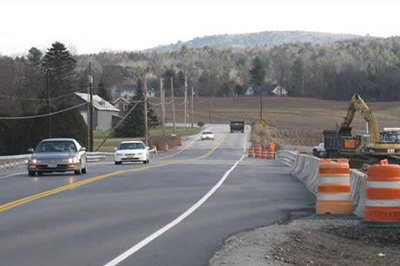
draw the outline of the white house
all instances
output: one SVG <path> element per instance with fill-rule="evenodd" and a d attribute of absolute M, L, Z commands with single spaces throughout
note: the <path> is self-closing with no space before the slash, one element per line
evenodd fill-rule
<path fill-rule="evenodd" d="M 248 96 L 253 96 L 254 94 L 254 89 L 251 87 L 250 87 L 246 90 L 245 95 Z"/>
<path fill-rule="evenodd" d="M 279 86 L 275 87 L 275 89 L 271 91 L 274 95 L 279 96 L 287 96 L 288 92 L 286 89 L 278 85 Z"/>
<path fill-rule="evenodd" d="M 113 128 L 113 121 L 120 119 L 119 113 L 119 109 L 115 108 L 114 106 L 97 95 L 93 95 L 93 102 L 94 110 L 93 114 L 94 122 L 94 126 L 95 130 L 109 130 Z M 81 103 L 86 102 L 90 102 L 88 94 L 84 93 L 75 93 L 78 97 L 78 98 Z M 88 108 L 86 104 L 80 108 L 80 112 L 84 119 L 87 125 L 88 124 L 87 117 Z"/>
<path fill-rule="evenodd" d="M 126 99 L 129 99 L 135 96 L 136 94 L 136 90 L 124 90 L 120 92 L 120 96 Z"/>

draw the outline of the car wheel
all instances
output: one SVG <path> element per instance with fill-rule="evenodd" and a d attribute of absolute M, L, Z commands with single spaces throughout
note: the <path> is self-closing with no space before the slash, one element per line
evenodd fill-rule
<path fill-rule="evenodd" d="M 147 160 L 146 160 L 142 162 L 144 163 L 142 164 L 147 164 Z"/>
<path fill-rule="evenodd" d="M 28 175 L 31 176 L 35 176 L 35 172 L 33 171 L 28 171 Z"/>
<path fill-rule="evenodd" d="M 115 165 L 121 165 L 122 163 L 122 161 L 117 162 L 119 161 L 115 161 Z"/>
<path fill-rule="evenodd" d="M 82 172 L 81 169 L 79 170 L 74 171 L 75 175 L 81 175 Z"/>

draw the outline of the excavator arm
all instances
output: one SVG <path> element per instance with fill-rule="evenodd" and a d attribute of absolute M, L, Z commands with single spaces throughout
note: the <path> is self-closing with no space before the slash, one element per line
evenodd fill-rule
<path fill-rule="evenodd" d="M 359 111 L 365 120 L 368 124 L 368 128 L 373 142 L 379 142 L 379 129 L 377 119 L 375 115 L 371 111 L 368 106 L 364 101 L 357 93 L 352 96 L 351 102 L 348 109 L 347 115 L 344 119 L 344 122 L 340 124 L 338 134 L 344 136 L 351 136 L 351 125 L 356 111 Z"/>

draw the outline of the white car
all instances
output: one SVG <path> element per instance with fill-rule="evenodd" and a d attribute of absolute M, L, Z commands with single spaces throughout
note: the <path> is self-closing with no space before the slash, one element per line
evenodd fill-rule
<path fill-rule="evenodd" d="M 214 133 L 210 131 L 204 131 L 201 135 L 201 140 L 208 140 L 206 139 L 214 140 Z"/>
<path fill-rule="evenodd" d="M 148 147 L 141 141 L 125 141 L 121 142 L 118 148 L 115 148 L 116 152 L 115 153 L 115 164 L 122 164 L 122 162 L 142 162 L 146 164 L 150 162 L 149 157 L 149 147 Z"/>
<path fill-rule="evenodd" d="M 317 157 L 320 157 L 321 158 L 325 156 L 325 151 L 326 153 L 325 147 L 323 141 L 321 144 L 320 142 L 318 146 L 314 146 L 313 149 L 313 155 Z"/>

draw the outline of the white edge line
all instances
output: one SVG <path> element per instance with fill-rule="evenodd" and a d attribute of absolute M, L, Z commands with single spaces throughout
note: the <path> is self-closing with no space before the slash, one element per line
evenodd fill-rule
<path fill-rule="evenodd" d="M 178 224 L 186 218 L 202 205 L 208 198 L 214 194 L 216 190 L 220 187 L 229 175 L 244 158 L 244 156 L 242 156 L 223 176 L 217 184 L 204 196 L 196 203 L 190 208 L 181 215 L 171 222 L 151 235 L 144 239 L 140 242 L 109 262 L 103 266 L 114 266 L 118 264 L 135 253 L 142 248 L 170 229 Z"/>
<path fill-rule="evenodd" d="M 5 179 L 9 177 L 16 176 L 24 174 L 27 174 L 27 172 L 17 172 L 19 173 L 10 174 L 5 176 L 1 176 L 0 179 Z"/>

